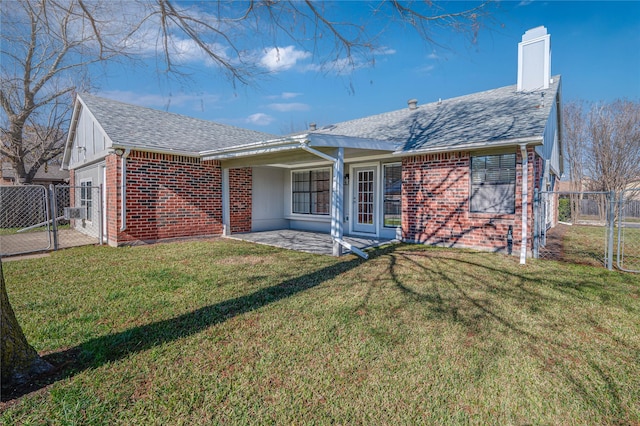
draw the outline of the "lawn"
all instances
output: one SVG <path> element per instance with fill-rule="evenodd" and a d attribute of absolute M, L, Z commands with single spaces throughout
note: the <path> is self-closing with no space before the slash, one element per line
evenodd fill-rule
<path fill-rule="evenodd" d="M 391 246 L 373 251 L 368 261 L 350 256 L 335 258 L 295 252 L 221 239 L 130 248 L 88 247 L 54 252 L 50 257 L 4 263 L 10 300 L 30 342 L 55 363 L 66 362 L 51 385 L 2 404 L 1 424 L 530 424 L 639 424 L 640 408 L 640 277 L 597 267 L 542 260 L 519 265 L 517 257 L 496 254 L 408 245 Z"/>
<path fill-rule="evenodd" d="M 561 233 L 562 243 L 562 249 L 560 254 L 556 253 L 554 246 L 542 247 L 539 252 L 541 258 L 562 260 L 568 262 L 586 264 L 596 266 L 602 266 L 606 265 L 605 251 L 608 240 L 608 228 L 601 226 L 578 225 L 568 226 L 560 224 L 550 231 L 550 235 L 557 232 Z M 626 270 L 640 271 L 640 228 L 624 227 L 621 234 L 623 243 L 622 250 L 621 267 Z M 613 249 L 613 264 L 618 265 L 618 230 L 617 226 L 614 230 Z"/>

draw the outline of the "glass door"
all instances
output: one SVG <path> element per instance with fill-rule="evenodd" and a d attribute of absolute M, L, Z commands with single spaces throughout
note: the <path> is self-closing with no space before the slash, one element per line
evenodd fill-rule
<path fill-rule="evenodd" d="M 354 186 L 353 207 L 354 216 L 353 231 L 355 232 L 376 233 L 376 167 L 363 167 L 354 169 L 353 173 L 355 178 Z"/>

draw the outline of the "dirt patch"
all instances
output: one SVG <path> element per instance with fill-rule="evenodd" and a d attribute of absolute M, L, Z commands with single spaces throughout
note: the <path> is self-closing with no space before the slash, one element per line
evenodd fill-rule
<path fill-rule="evenodd" d="M 539 252 L 540 259 L 541 258 L 552 260 L 564 260 L 564 251 L 563 240 L 568 229 L 568 225 L 563 224 L 559 224 L 548 230 L 546 236 L 546 244 L 544 247 L 540 247 Z"/>

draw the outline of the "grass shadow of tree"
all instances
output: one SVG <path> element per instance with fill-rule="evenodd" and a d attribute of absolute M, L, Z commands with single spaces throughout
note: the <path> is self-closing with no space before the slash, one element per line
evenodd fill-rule
<path fill-rule="evenodd" d="M 48 386 L 62 379 L 71 377 L 87 369 L 96 368 L 106 363 L 119 360 L 132 354 L 143 351 L 159 345 L 192 335 L 235 317 L 258 309 L 316 287 L 362 264 L 364 260 L 353 257 L 310 273 L 283 281 L 276 285 L 258 290 L 250 294 L 200 308 L 176 317 L 132 328 L 116 333 L 94 338 L 74 347 L 44 355 L 45 359 L 56 367 L 51 373 L 36 377 L 26 384 L 10 390 L 2 395 L 2 402 L 10 401 Z"/>

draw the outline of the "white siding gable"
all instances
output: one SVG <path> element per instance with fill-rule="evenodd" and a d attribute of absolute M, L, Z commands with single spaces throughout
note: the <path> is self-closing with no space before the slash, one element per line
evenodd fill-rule
<path fill-rule="evenodd" d="M 69 155 L 70 155 L 69 168 L 72 169 L 101 160 L 107 155 L 109 150 L 112 146 L 112 142 L 95 118 L 85 106 L 80 104 L 79 111 L 72 144 Z"/>
<path fill-rule="evenodd" d="M 558 106 L 559 94 L 556 99 L 547 100 L 547 102 L 552 102 L 552 104 L 543 135 L 543 145 L 536 147 L 537 153 L 545 160 L 549 162 L 550 169 L 556 176 L 561 176 L 562 170 L 560 163 L 560 146 L 558 122 Z"/>

